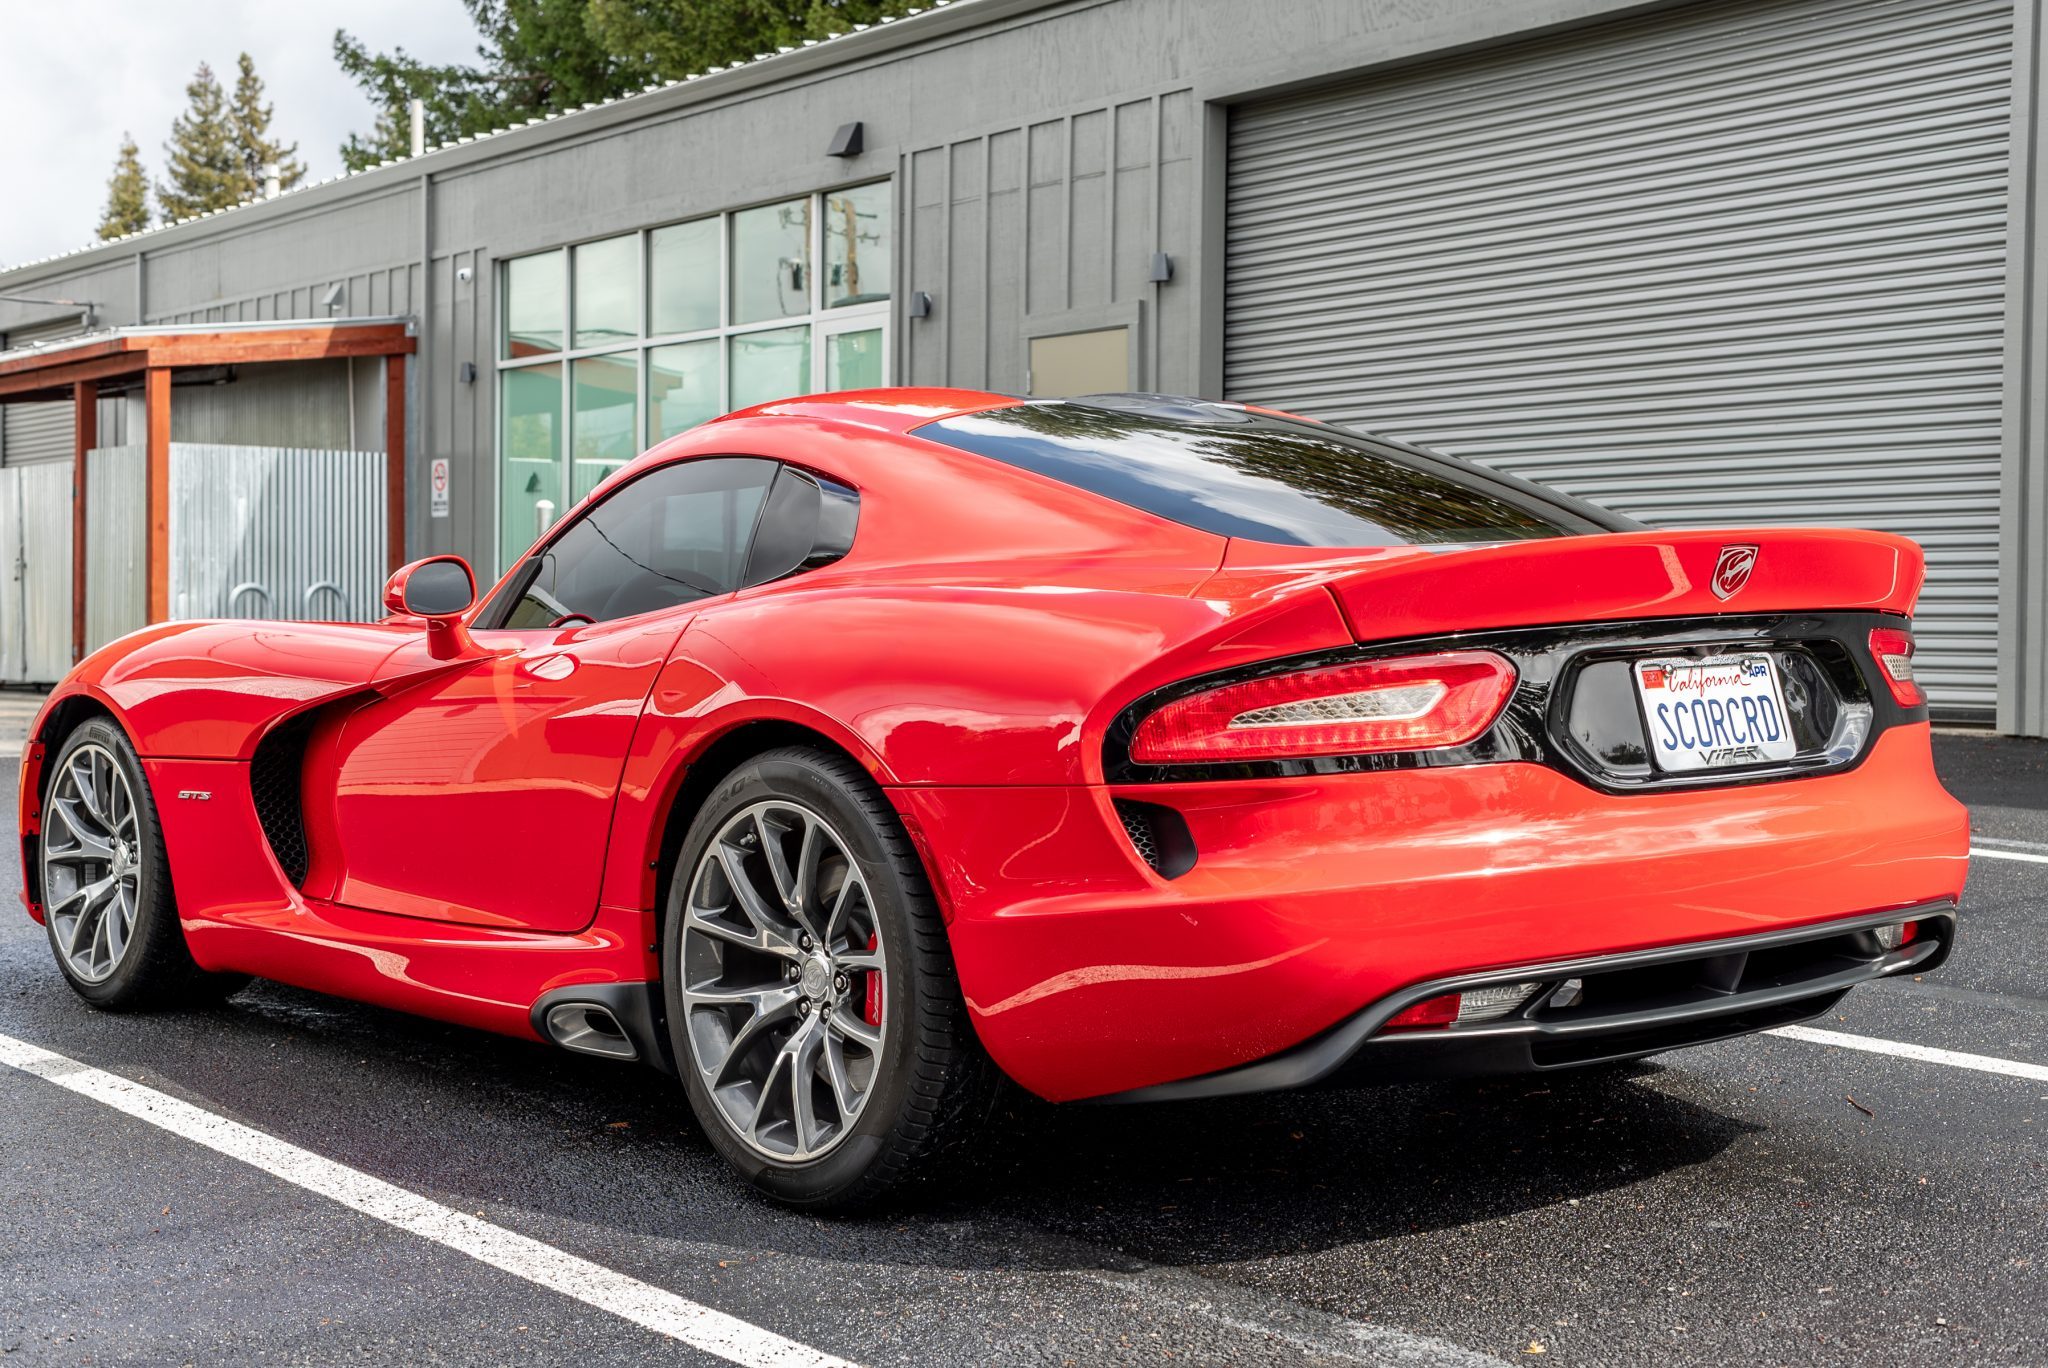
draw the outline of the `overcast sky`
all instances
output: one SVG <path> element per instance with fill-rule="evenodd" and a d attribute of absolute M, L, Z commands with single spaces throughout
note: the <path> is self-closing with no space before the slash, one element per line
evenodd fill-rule
<path fill-rule="evenodd" d="M 184 87 L 202 59 L 231 87 L 238 53 L 249 52 L 276 108 L 272 133 L 297 144 L 312 180 L 340 171 L 339 147 L 349 132 L 369 129 L 375 114 L 357 88 L 336 68 L 330 48 L 335 28 L 344 26 L 376 51 L 396 45 L 432 62 L 468 61 L 477 38 L 459 0 L 0 0 L 0 208 L 0 267 L 42 258 L 89 244 L 105 204 L 106 186 L 124 131 L 133 133 L 152 181 L 163 174 L 162 144 L 185 103 Z"/>

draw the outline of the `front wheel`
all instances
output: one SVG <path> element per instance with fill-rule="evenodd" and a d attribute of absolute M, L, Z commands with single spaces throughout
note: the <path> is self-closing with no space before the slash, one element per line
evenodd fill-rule
<path fill-rule="evenodd" d="M 668 1027 L 693 1110 L 715 1146 L 757 1189 L 784 1202 L 811 1209 L 868 1203 L 927 1165 L 938 1150 L 964 1135 L 985 1108 L 993 1075 L 966 1018 L 945 934 L 917 855 L 883 795 L 856 765 L 827 751 L 790 747 L 749 761 L 720 784 L 691 823 L 668 893 L 663 948 Z"/>
<path fill-rule="evenodd" d="M 246 977 L 206 973 L 192 961 L 177 917 L 165 847 L 154 802 L 132 744 L 111 720 L 93 717 L 67 735 L 46 778 L 38 850 L 40 882 L 48 940 L 66 982 L 84 999 L 106 1010 L 125 1010 L 213 1004 L 246 984 Z"/>

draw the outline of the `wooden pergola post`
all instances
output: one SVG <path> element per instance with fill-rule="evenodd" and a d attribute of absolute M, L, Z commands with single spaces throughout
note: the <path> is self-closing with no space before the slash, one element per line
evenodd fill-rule
<path fill-rule="evenodd" d="M 171 489 L 170 466 L 170 436 L 171 370 L 167 367 L 151 367 L 145 372 L 147 528 L 147 623 L 168 621 L 170 610 L 169 524 L 168 520 Z"/>
<path fill-rule="evenodd" d="M 74 417 L 74 481 L 72 493 L 72 595 L 71 654 L 74 663 L 84 655 L 86 639 L 88 498 L 88 454 L 97 444 L 97 381 L 77 381 L 73 387 Z"/>
<path fill-rule="evenodd" d="M 386 355 L 385 434 L 387 465 L 387 543 L 388 569 L 393 572 L 405 563 L 406 510 L 405 505 L 405 439 L 406 417 L 405 398 L 406 356 L 401 353 Z"/>

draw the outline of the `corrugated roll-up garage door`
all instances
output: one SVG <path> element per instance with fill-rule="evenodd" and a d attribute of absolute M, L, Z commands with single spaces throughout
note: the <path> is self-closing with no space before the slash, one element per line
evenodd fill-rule
<path fill-rule="evenodd" d="M 19 403 L 0 405 L 0 465 L 12 466 L 47 460 L 74 458 L 74 413 L 69 402 Z M 5 347 L 14 349 L 78 334 L 82 330 L 76 319 L 57 323 L 12 329 L 5 334 Z"/>
<path fill-rule="evenodd" d="M 0 411 L 0 420 L 5 426 L 0 454 L 8 466 L 48 460 L 70 460 L 74 457 L 73 410 L 69 403 L 18 403 L 5 405 Z"/>
<path fill-rule="evenodd" d="M 1997 528 L 2012 3 L 2008 0 L 1798 0 L 1700 5 L 1571 32 L 1235 110 L 1230 137 L 1226 300 L 1226 392 L 1430 444 L 1562 487 L 1657 525 L 1845 523 L 1903 533 L 1926 545 L 1931 571 L 1919 621 L 1921 672 L 1942 715 L 1988 719 L 1995 704 Z"/>

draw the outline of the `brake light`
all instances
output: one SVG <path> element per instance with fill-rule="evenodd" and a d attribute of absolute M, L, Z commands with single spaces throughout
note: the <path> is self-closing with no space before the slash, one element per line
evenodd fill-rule
<path fill-rule="evenodd" d="M 1915 680 L 1912 658 L 1915 650 L 1915 642 L 1911 633 L 1902 629 L 1880 628 L 1871 631 L 1869 639 L 1870 649 L 1895 700 L 1903 707 L 1915 707 L 1925 702 L 1925 694 Z"/>
<path fill-rule="evenodd" d="M 1445 1027 L 1457 1022 L 1460 1006 L 1460 994 L 1452 992 L 1418 1002 L 1403 1010 L 1388 1020 L 1382 1029 L 1388 1031 Z"/>
<path fill-rule="evenodd" d="M 1390 1018 L 1381 1029 L 1385 1031 L 1424 1029 L 1496 1021 L 1511 1015 L 1544 986 L 1540 981 L 1494 985 L 1443 994 L 1415 1003 Z"/>
<path fill-rule="evenodd" d="M 1170 764 L 1432 749 L 1462 745 L 1476 739 L 1495 722 L 1512 692 L 1516 672 L 1508 659 L 1487 651 L 1460 651 L 1314 668 L 1221 686 L 1171 702 L 1142 720 L 1132 740 L 1131 757 L 1140 764 Z"/>

